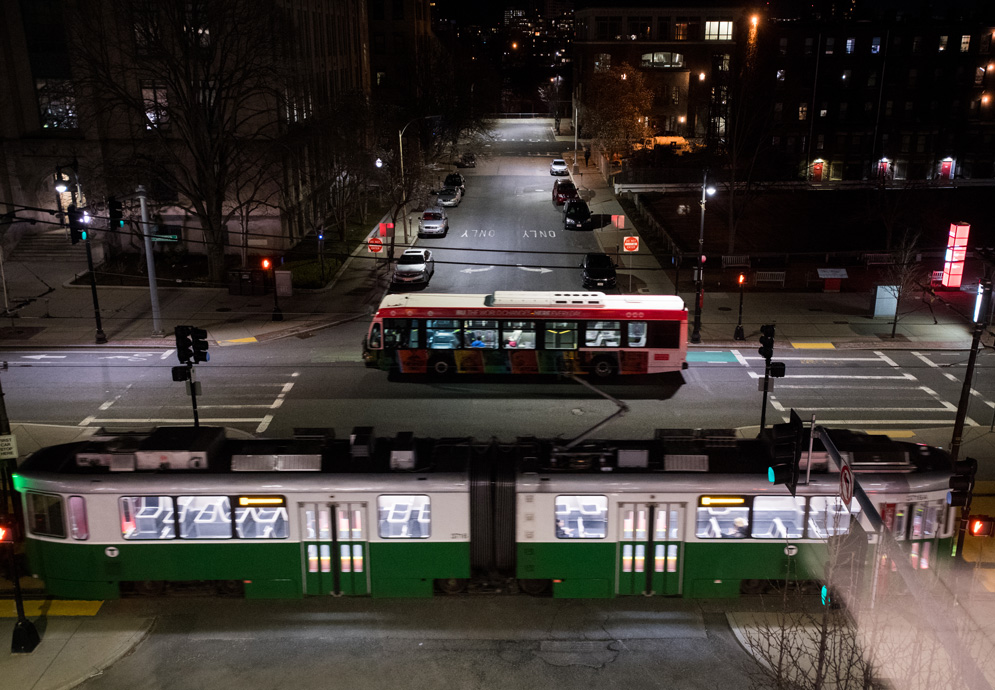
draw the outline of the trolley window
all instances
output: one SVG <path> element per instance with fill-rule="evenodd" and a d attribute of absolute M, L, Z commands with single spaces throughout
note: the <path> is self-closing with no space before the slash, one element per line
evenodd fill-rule
<path fill-rule="evenodd" d="M 577 322 L 546 322 L 546 327 L 544 344 L 544 348 L 548 350 L 573 350 L 577 349 L 578 343 L 578 329 Z"/>
<path fill-rule="evenodd" d="M 855 499 L 851 504 L 850 512 L 837 496 L 813 496 L 810 500 L 807 537 L 821 539 L 835 535 L 846 534 L 849 530 L 850 520 L 856 518 L 859 513 L 859 507 Z"/>
<path fill-rule="evenodd" d="M 585 329 L 585 347 L 619 347 L 621 344 L 621 330 L 619 321 L 587 321 Z"/>
<path fill-rule="evenodd" d="M 430 537 L 431 529 L 430 498 L 424 495 L 383 495 L 378 498 L 378 522 L 379 534 L 380 538 L 399 539 L 426 539 Z"/>
<path fill-rule="evenodd" d="M 28 492 L 27 499 L 28 518 L 30 530 L 33 534 L 63 538 L 66 536 L 62 507 L 62 500 L 61 496 Z"/>
<path fill-rule="evenodd" d="M 70 533 L 73 539 L 78 540 L 87 540 L 89 536 L 85 499 L 81 496 L 70 496 L 68 501 Z"/>
<path fill-rule="evenodd" d="M 766 539 L 802 538 L 804 529 L 805 507 L 805 499 L 801 497 L 781 496 L 759 496 L 754 499 L 752 521 L 752 537 Z"/>
<path fill-rule="evenodd" d="M 283 496 L 240 496 L 236 498 L 235 519 L 235 526 L 237 537 L 245 539 L 284 539 L 289 536 L 287 507 Z"/>
<path fill-rule="evenodd" d="M 426 320 L 426 329 L 428 349 L 458 349 L 461 347 L 460 328 L 460 321 L 456 320 L 440 319 L 430 320 Z"/>
<path fill-rule="evenodd" d="M 466 341 L 469 346 L 475 348 L 497 349 L 499 341 L 498 334 L 498 322 L 490 320 L 468 320 L 464 322 L 464 331 L 466 334 Z"/>
<path fill-rule="evenodd" d="M 701 496 L 697 510 L 696 536 L 703 539 L 720 538 L 742 539 L 750 536 L 749 525 L 750 508 L 748 498 L 740 496 Z"/>
<path fill-rule="evenodd" d="M 527 349 L 532 350 L 536 348 L 536 332 L 535 323 L 531 321 L 505 321 L 501 323 L 501 338 L 502 346 L 507 349 Z"/>
<path fill-rule="evenodd" d="M 120 498 L 121 528 L 124 539 L 133 540 L 148 540 L 171 539 L 176 537 L 173 499 L 168 496 L 139 496 Z"/>
<path fill-rule="evenodd" d="M 179 510 L 179 521 L 180 537 L 184 539 L 232 539 L 232 530 L 230 501 L 227 496 L 181 496 L 176 499 Z"/>
<path fill-rule="evenodd" d="M 555 530 L 557 539 L 604 539 L 607 534 L 608 501 L 606 496 L 574 495 L 562 495 L 555 498 Z"/>
<path fill-rule="evenodd" d="M 418 348 L 418 321 L 413 319 L 386 319 L 384 329 L 384 346 L 389 349 L 400 348 Z"/>

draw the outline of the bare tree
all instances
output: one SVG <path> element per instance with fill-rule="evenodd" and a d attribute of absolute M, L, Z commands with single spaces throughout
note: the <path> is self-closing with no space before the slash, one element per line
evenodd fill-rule
<path fill-rule="evenodd" d="M 280 91 L 292 82 L 285 71 L 282 14 L 272 0 L 217 0 L 213 2 L 189 2 L 185 0 L 103 0 L 99 3 L 79 4 L 72 20 L 74 54 L 79 58 L 80 78 L 101 110 L 99 120 L 112 131 L 125 131 L 124 139 L 135 144 L 120 163 L 122 177 L 144 169 L 153 173 L 152 188 L 168 187 L 178 194 L 177 206 L 196 216 L 203 231 L 211 280 L 222 280 L 227 239 L 226 224 L 240 212 L 247 181 L 253 178 L 252 167 L 264 164 L 268 154 L 280 150 L 271 144 L 279 135 L 277 113 L 285 95 Z"/>
<path fill-rule="evenodd" d="M 654 96 L 641 73 L 626 62 L 605 70 L 595 72 L 586 89 L 585 104 L 585 128 L 593 137 L 597 146 L 602 149 L 613 159 L 629 151 L 633 140 L 643 140 L 648 130 L 644 120 L 651 112 Z"/>
<path fill-rule="evenodd" d="M 885 280 L 896 300 L 895 311 L 892 326 L 891 337 L 896 338 L 897 323 L 905 314 L 901 313 L 902 302 L 913 293 L 924 289 L 924 285 L 928 285 L 928 275 L 927 270 L 919 260 L 919 234 L 906 232 L 893 253 L 893 263 L 888 266 L 884 275 Z"/>

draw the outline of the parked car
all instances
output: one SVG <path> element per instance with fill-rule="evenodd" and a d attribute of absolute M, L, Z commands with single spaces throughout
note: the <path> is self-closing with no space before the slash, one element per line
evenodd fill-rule
<path fill-rule="evenodd" d="M 617 282 L 616 266 L 610 257 L 604 253 L 587 253 L 581 263 L 583 287 L 591 289 L 596 288 L 612 288 L 616 286 Z"/>
<path fill-rule="evenodd" d="M 463 153 L 455 162 L 456 167 L 461 168 L 476 168 L 476 161 L 475 154 L 471 153 Z"/>
<path fill-rule="evenodd" d="M 553 159 L 550 165 L 550 174 L 556 176 L 568 175 L 568 167 L 566 161 L 563 159 Z"/>
<path fill-rule="evenodd" d="M 436 236 L 445 236 L 449 231 L 448 217 L 445 211 L 442 207 L 429 207 L 424 210 L 418 224 L 418 231 L 419 237 Z"/>
<path fill-rule="evenodd" d="M 411 248 L 405 250 L 397 260 L 391 280 L 395 286 L 419 284 L 426 286 L 434 273 L 434 261 L 430 250 Z"/>
<path fill-rule="evenodd" d="M 576 187 L 573 182 L 566 180 L 557 180 L 554 184 L 552 192 L 552 199 L 555 204 L 559 206 L 570 200 L 576 200 L 580 198 Z"/>
<path fill-rule="evenodd" d="M 453 187 L 446 187 L 437 192 L 437 201 L 441 207 L 454 207 L 459 205 L 462 197 L 462 192 L 459 188 Z"/>
<path fill-rule="evenodd" d="M 451 187 L 458 188 L 461 193 L 465 194 L 465 179 L 463 175 L 457 172 L 454 172 L 447 175 L 444 181 L 444 187 Z"/>
<path fill-rule="evenodd" d="M 565 203 L 563 213 L 565 229 L 583 229 L 590 226 L 592 216 L 589 206 L 585 201 L 577 199 L 578 200 L 570 200 Z"/>

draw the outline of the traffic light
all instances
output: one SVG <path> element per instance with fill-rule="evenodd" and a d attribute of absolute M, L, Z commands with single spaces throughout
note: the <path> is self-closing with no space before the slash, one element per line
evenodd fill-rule
<path fill-rule="evenodd" d="M 272 267 L 272 263 L 270 259 L 268 258 L 263 258 L 261 262 L 261 265 L 264 270 L 268 270 Z"/>
<path fill-rule="evenodd" d="M 174 330 L 177 353 L 177 357 L 180 362 L 185 364 L 190 363 L 194 356 L 191 334 L 191 327 L 187 326 L 176 326 Z"/>
<path fill-rule="evenodd" d="M 109 222 L 108 227 L 111 229 L 117 229 L 122 228 L 124 224 L 123 217 L 123 210 L 122 203 L 114 197 L 107 197 L 107 203 Z"/>
<path fill-rule="evenodd" d="M 789 490 L 791 494 L 795 495 L 800 473 L 799 468 L 802 446 L 802 440 L 804 428 L 800 418 L 795 411 L 791 410 L 790 422 L 786 423 L 773 425 L 771 433 L 771 444 L 770 453 L 772 462 L 768 469 L 768 479 L 773 484 L 784 484 Z"/>
<path fill-rule="evenodd" d="M 950 477 L 948 485 L 950 489 L 947 495 L 947 504 L 954 507 L 963 507 L 969 504 L 973 491 L 976 473 L 978 468 L 977 461 L 971 457 L 964 460 L 955 462 L 953 469 L 954 474 Z"/>
<path fill-rule="evenodd" d="M 208 352 L 209 344 L 206 340 L 207 336 L 206 330 L 199 328 L 191 327 L 189 332 L 192 339 L 193 361 L 196 363 L 209 361 L 210 357 Z"/>
<path fill-rule="evenodd" d="M 981 515 L 977 515 L 969 517 L 968 530 L 971 536 L 980 537 L 989 537 L 995 535 L 995 521 L 992 517 Z"/>
<path fill-rule="evenodd" d="M 67 210 L 68 219 L 70 231 L 71 244 L 76 245 L 81 239 L 85 241 L 87 237 L 83 211 L 74 205 L 70 205 Z"/>
<path fill-rule="evenodd" d="M 773 352 L 775 329 L 775 325 L 763 325 L 760 330 L 762 334 L 760 338 L 761 347 L 758 349 L 758 353 L 766 360 L 770 360 L 773 356 Z"/>
<path fill-rule="evenodd" d="M 830 592 L 828 586 L 823 585 L 821 589 L 821 602 L 823 606 L 828 606 L 831 602 L 831 597 Z"/>

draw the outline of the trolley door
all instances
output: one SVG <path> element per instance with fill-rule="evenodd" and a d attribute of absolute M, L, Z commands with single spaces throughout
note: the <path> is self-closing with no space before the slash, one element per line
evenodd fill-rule
<path fill-rule="evenodd" d="M 681 540 L 685 510 L 684 503 L 620 503 L 619 508 L 619 547 L 617 592 L 621 595 L 641 594 L 648 595 L 676 595 L 681 593 L 681 570 L 682 544 Z"/>
<path fill-rule="evenodd" d="M 300 503 L 305 581 L 305 593 L 311 595 L 364 595 L 369 593 L 368 550 L 366 526 L 367 506 L 365 502 L 351 503 Z"/>

